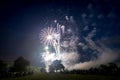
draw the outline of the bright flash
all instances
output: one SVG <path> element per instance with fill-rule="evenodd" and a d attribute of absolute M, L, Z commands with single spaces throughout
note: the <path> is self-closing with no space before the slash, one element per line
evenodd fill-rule
<path fill-rule="evenodd" d="M 56 58 L 55 53 L 49 53 L 49 51 L 47 51 L 44 55 L 43 57 L 45 61 L 52 61 L 56 60 Z"/>
<path fill-rule="evenodd" d="M 48 35 L 47 38 L 47 40 L 51 40 L 53 38 L 52 35 Z"/>
<path fill-rule="evenodd" d="M 45 50 L 48 50 L 50 48 L 47 46 L 46 45 Z"/>

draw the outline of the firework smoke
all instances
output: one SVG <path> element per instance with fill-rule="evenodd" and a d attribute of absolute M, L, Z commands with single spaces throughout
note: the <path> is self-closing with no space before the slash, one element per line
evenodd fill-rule
<path fill-rule="evenodd" d="M 97 53 L 100 54 L 98 58 L 96 60 L 92 60 L 81 63 L 83 62 L 81 62 L 71 66 L 68 68 L 69 70 L 78 69 L 88 69 L 98 67 L 102 64 L 106 64 L 110 62 L 112 62 L 119 58 L 118 56 L 119 56 L 117 51 L 111 50 L 111 49 L 104 46 L 104 47 L 101 48 L 104 50 L 100 51 L 103 53 Z M 115 54 L 115 52 L 116 52 L 116 53 Z"/>
<path fill-rule="evenodd" d="M 79 36 L 79 39 L 78 36 L 76 34 L 75 27 L 76 29 L 76 24 L 74 19 L 73 16 L 65 16 L 66 22 L 64 25 L 59 23 L 57 20 L 54 20 L 54 24 L 56 24 L 56 26 L 52 26 L 44 29 L 42 30 L 40 35 L 41 37 L 41 42 L 44 43 L 45 47 L 45 52 L 43 52 L 42 57 L 44 59 L 46 67 L 46 69 L 49 73 L 49 65 L 51 65 L 54 60 L 61 60 L 62 64 L 64 65 L 66 69 L 70 70 L 75 69 L 88 69 L 90 68 L 99 66 L 101 64 L 107 64 L 105 63 L 111 62 L 117 59 L 118 57 L 117 51 L 115 54 L 114 52 L 116 51 L 109 49 L 111 48 L 106 47 L 102 42 L 98 41 L 98 43 L 91 39 L 96 35 L 97 28 L 96 30 L 95 26 L 92 31 L 87 34 L 87 36 Z M 89 52 L 87 51 L 91 50 L 93 51 L 92 54 L 94 53 L 97 57 L 95 59 L 93 55 L 89 61 L 87 61 L 81 62 L 80 60 L 84 54 L 82 53 L 85 51 Z M 55 52 L 51 52 L 48 48 L 52 46 L 54 48 Z M 83 31 L 85 31 L 89 29 L 88 26 L 85 26 L 83 29 Z M 78 51 L 78 45 L 80 50 L 81 49 L 83 51 L 79 52 Z M 83 40 L 84 40 L 84 42 L 80 41 Z"/>
<path fill-rule="evenodd" d="M 69 67 L 68 66 L 68 70 L 79 69 L 88 69 L 98 67 L 102 64 L 106 64 L 110 62 L 112 62 L 118 59 L 119 57 L 119 53 L 118 55 L 119 51 L 115 51 L 107 47 L 102 43 L 101 43 L 99 40 L 97 44 L 101 45 L 100 46 L 96 45 L 95 41 L 92 40 L 92 39 L 96 33 L 96 28 L 95 28 L 87 35 L 89 36 L 85 37 L 86 43 L 87 41 L 87 45 L 84 45 L 84 43 L 80 43 L 79 45 L 83 47 L 84 47 L 88 46 L 86 47 L 89 48 L 93 50 L 95 51 L 93 52 L 97 51 L 96 56 L 97 54 L 98 58 L 94 60 L 87 61 L 78 63 Z M 77 56 L 75 59 L 77 60 Z"/>

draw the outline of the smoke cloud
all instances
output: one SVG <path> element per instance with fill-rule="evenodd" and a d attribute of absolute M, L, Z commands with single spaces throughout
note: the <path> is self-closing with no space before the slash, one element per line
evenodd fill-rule
<path fill-rule="evenodd" d="M 101 47 L 104 49 L 100 55 L 99 55 L 98 59 L 91 61 L 93 60 L 81 63 L 78 63 L 74 65 L 69 67 L 69 70 L 76 69 L 88 69 L 97 67 L 101 64 L 107 64 L 107 63 L 115 61 L 117 58 L 118 60 L 118 52 L 112 50 L 106 47 Z"/>
<path fill-rule="evenodd" d="M 69 53 L 66 52 L 62 53 L 62 59 L 61 60 L 63 65 L 67 68 L 68 68 L 73 65 L 75 65 L 80 57 L 80 55 L 76 52 L 71 52 Z"/>
<path fill-rule="evenodd" d="M 96 35 L 96 28 L 95 28 L 87 35 L 89 36 L 85 37 L 85 39 L 87 43 L 86 45 L 83 43 L 79 43 L 78 45 L 83 47 L 87 47 L 86 46 L 91 49 L 97 51 L 98 58 L 96 60 L 92 60 L 84 62 L 75 63 L 74 66 L 72 63 L 68 68 L 67 66 L 68 70 L 79 69 L 88 69 L 97 67 L 101 65 L 102 64 L 106 64 L 110 62 L 112 62 L 119 58 L 119 51 L 112 50 L 112 49 L 107 47 L 102 43 L 99 41 L 98 41 L 100 46 L 96 45 L 95 41 L 94 41 L 91 39 L 95 36 L 93 35 Z M 77 62 L 78 58 L 81 58 L 79 57 L 75 54 L 74 54 L 70 56 L 69 57 L 68 62 L 70 60 L 74 60 L 74 62 Z"/>

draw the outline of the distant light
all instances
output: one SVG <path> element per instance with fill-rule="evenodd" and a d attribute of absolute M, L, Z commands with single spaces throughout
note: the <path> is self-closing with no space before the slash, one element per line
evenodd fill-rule
<path fill-rule="evenodd" d="M 55 23 L 57 23 L 57 20 L 54 20 Z"/>

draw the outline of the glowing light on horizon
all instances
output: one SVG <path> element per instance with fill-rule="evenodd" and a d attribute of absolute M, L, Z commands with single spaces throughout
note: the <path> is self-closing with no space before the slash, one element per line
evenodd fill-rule
<path fill-rule="evenodd" d="M 45 61 L 47 61 L 51 62 L 57 59 L 57 58 L 55 54 L 56 53 L 50 53 L 49 51 L 45 51 L 47 52 L 43 53 L 42 57 L 43 57 Z"/>

